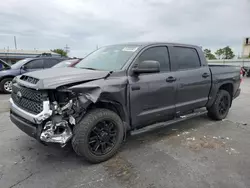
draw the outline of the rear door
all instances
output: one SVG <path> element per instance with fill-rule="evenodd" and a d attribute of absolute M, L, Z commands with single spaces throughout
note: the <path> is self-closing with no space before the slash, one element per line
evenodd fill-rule
<path fill-rule="evenodd" d="M 173 71 L 175 71 L 175 76 L 177 80 L 176 106 L 176 112 L 181 113 L 198 108 L 205 106 L 208 100 L 211 83 L 211 77 L 209 67 L 205 65 L 202 65 L 200 58 L 198 54 L 197 49 L 190 47 L 174 46 L 170 48 L 171 59 L 173 63 Z"/>
<path fill-rule="evenodd" d="M 50 59 L 52 58 L 46 59 L 45 57 L 44 62 L 44 68 L 47 69 L 45 68 L 50 68 L 59 63 L 61 61 L 57 59 Z"/>
<path fill-rule="evenodd" d="M 166 46 L 157 46 L 153 47 L 150 47 L 146 49 L 141 53 L 135 61 L 132 67 L 136 66 L 141 62 L 147 60 L 154 60 L 160 63 L 160 73 L 146 73 L 138 75 L 133 75 L 129 76 L 130 109 L 131 109 L 130 113 L 133 127 L 140 127 L 154 123 L 158 121 L 163 121 L 172 118 L 175 113 L 175 89 L 175 81 L 167 82 L 167 78 L 173 76 L 170 70 L 170 66 L 169 55 L 168 50 Z"/>

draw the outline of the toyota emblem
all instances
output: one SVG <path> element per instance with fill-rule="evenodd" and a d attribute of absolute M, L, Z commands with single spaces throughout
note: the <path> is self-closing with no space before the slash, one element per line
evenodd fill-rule
<path fill-rule="evenodd" d="M 20 91 L 18 91 L 17 94 L 17 99 L 20 100 L 21 100 L 22 96 L 22 95 Z"/>

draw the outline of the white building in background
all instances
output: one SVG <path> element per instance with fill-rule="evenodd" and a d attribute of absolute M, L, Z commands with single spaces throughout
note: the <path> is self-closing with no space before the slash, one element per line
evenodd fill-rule
<path fill-rule="evenodd" d="M 0 59 L 1 59 L 10 64 L 16 63 L 15 62 L 25 58 L 32 58 L 36 57 L 45 53 L 46 54 L 51 54 L 51 56 L 56 57 L 60 57 L 60 55 L 56 53 L 52 52 L 48 50 L 19 50 L 13 49 L 15 50 L 9 49 L 0 49 Z"/>
<path fill-rule="evenodd" d="M 250 55 L 250 37 L 248 37 L 244 39 L 243 44 L 242 57 L 245 58 L 249 57 Z"/>

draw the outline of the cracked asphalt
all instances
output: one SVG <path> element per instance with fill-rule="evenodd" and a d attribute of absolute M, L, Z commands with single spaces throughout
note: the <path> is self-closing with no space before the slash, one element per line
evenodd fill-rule
<path fill-rule="evenodd" d="M 57 146 L 46 146 L 42 145 L 32 138 L 28 137 L 10 122 L 7 108 L 2 106 L 0 116 L 0 188 L 81 188 L 96 187 L 100 188 L 104 187 L 119 188 L 158 188 L 162 187 L 195 188 L 250 188 L 250 182 L 250 83 L 250 79 L 245 79 L 242 84 L 242 93 L 234 102 L 227 119 L 217 122 L 203 116 L 153 131 L 130 137 L 129 137 L 119 153 L 110 160 L 101 164 L 93 165 L 87 163 L 80 158 L 76 156 L 69 146 L 62 149 Z M 0 96 L 0 103 L 9 97 L 8 96 Z"/>

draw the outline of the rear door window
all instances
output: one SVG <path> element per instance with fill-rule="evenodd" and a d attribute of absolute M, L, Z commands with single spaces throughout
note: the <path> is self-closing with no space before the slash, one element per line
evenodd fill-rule
<path fill-rule="evenodd" d="M 178 69 L 179 70 L 192 69 L 199 68 L 201 65 L 199 57 L 197 52 L 196 49 L 192 48 L 184 47 L 174 47 L 174 57 L 178 66 L 177 65 Z"/>
<path fill-rule="evenodd" d="M 55 59 L 44 59 L 44 68 L 50 68 L 57 64 L 58 64 L 59 60 Z"/>

